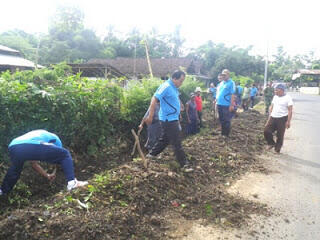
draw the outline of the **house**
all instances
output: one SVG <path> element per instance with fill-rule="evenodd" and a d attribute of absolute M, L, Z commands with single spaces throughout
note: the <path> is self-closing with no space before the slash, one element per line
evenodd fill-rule
<path fill-rule="evenodd" d="M 200 61 L 195 60 L 192 58 L 184 57 L 186 58 L 154 58 L 150 59 L 153 76 L 158 77 L 163 79 L 167 79 L 175 70 L 179 69 L 183 69 L 189 74 L 194 75 L 201 76 L 201 67 L 202 65 Z M 112 67 L 117 70 L 121 73 L 128 78 L 141 78 L 150 74 L 148 64 L 146 58 L 127 58 L 120 57 L 113 59 L 92 59 L 88 61 L 88 64 L 99 64 Z"/>
<path fill-rule="evenodd" d="M 4 71 L 9 70 L 13 72 L 17 70 L 30 70 L 35 68 L 35 63 L 26 59 L 24 59 L 21 55 L 19 51 L 12 49 L 2 45 L 0 45 L 0 72 Z"/>
<path fill-rule="evenodd" d="M 80 72 L 82 77 L 105 78 L 109 78 L 120 77 L 124 76 L 124 74 L 120 72 L 115 68 L 107 64 L 86 63 L 85 63 L 83 64 L 68 64 L 72 69 L 73 74 L 76 74 Z"/>

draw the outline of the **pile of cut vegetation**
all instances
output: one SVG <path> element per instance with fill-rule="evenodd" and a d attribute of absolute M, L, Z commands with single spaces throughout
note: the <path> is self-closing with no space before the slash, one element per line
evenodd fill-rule
<path fill-rule="evenodd" d="M 70 193 L 60 192 L 49 198 L 35 200 L 27 206 L 20 209 L 8 210 L 0 216 L 0 239 L 167 239 L 166 231 L 168 227 L 168 213 L 175 212 L 188 219 L 205 219 L 211 223 L 237 227 L 246 222 L 251 214 L 267 214 L 268 210 L 265 205 L 251 202 L 228 194 L 225 189 L 242 174 L 248 171 L 265 171 L 255 156 L 262 150 L 263 140 L 262 131 L 265 118 L 256 111 L 250 111 L 241 114 L 238 118 L 234 119 L 231 137 L 227 139 L 222 137 L 218 134 L 217 125 L 210 121 L 204 121 L 207 127 L 198 134 L 185 139 L 183 143 L 185 151 L 194 171 L 189 173 L 181 172 L 177 166 L 174 155 L 170 149 L 164 152 L 159 159 L 150 161 L 147 169 L 144 168 L 141 159 L 137 158 L 95 175 L 89 182 L 87 188 L 74 191 Z M 211 115 L 205 117 L 211 120 Z"/>

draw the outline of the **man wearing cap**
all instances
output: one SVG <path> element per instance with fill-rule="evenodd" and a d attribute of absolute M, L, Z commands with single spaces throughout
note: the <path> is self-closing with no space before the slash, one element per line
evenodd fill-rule
<path fill-rule="evenodd" d="M 19 178 L 25 162 L 27 161 L 31 161 L 33 169 L 41 175 L 51 181 L 55 179 L 55 174 L 49 174 L 38 164 L 38 160 L 52 164 L 57 164 L 61 165 L 63 171 L 67 181 L 67 190 L 69 190 L 87 185 L 88 181 L 78 181 L 74 175 L 74 169 L 71 155 L 69 151 L 63 147 L 60 138 L 56 135 L 45 130 L 40 129 L 38 130 L 34 130 L 27 133 L 12 140 L 9 146 L 9 152 L 11 164 L 1 186 L 0 195 L 9 193 L 15 185 Z"/>
<path fill-rule="evenodd" d="M 196 87 L 195 92 L 195 97 L 196 109 L 198 114 L 199 120 L 200 121 L 199 123 L 200 129 L 202 126 L 202 102 L 201 93 L 201 89 L 200 87 Z"/>
<path fill-rule="evenodd" d="M 235 104 L 235 84 L 230 77 L 230 72 L 226 69 L 222 71 L 221 75 L 223 79 L 223 80 L 219 85 L 219 90 L 217 96 L 217 104 L 218 108 L 219 118 L 221 125 L 221 134 L 228 137 L 230 133 L 231 125 L 231 118 L 232 120 Z"/>
<path fill-rule="evenodd" d="M 264 130 L 264 136 L 269 146 L 268 148 L 270 149 L 274 148 L 276 153 L 280 153 L 281 148 L 283 144 L 284 135 L 285 133 L 285 129 L 290 127 L 292 116 L 293 103 L 292 99 L 289 95 L 285 94 L 285 87 L 282 83 L 275 86 L 275 96 L 274 96 L 269 110 L 270 114 Z M 273 134 L 276 130 L 276 143 L 273 138 Z"/>
<path fill-rule="evenodd" d="M 149 152 L 147 156 L 149 158 L 153 158 L 163 151 L 169 144 L 173 145 L 175 154 L 178 161 L 180 165 L 184 170 L 188 171 L 188 163 L 186 159 L 185 153 L 182 147 L 181 142 L 179 124 L 180 108 L 180 104 L 179 93 L 178 89 L 182 84 L 185 78 L 185 72 L 177 70 L 173 73 L 171 78 L 164 83 L 160 85 L 152 98 L 149 109 L 149 114 L 145 121 L 147 124 L 151 124 L 155 110 L 156 104 L 158 102 L 160 102 L 159 116 L 161 127 L 161 132 L 160 137 L 154 146 Z"/>

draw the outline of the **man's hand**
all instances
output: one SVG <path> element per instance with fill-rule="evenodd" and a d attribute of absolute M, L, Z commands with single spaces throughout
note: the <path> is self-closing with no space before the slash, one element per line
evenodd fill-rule
<path fill-rule="evenodd" d="M 150 117 L 150 115 L 145 119 L 145 123 L 148 125 L 150 125 L 152 123 L 153 117 Z"/>
<path fill-rule="evenodd" d="M 143 123 L 142 123 L 138 126 L 139 130 L 140 132 L 143 128 Z"/>
<path fill-rule="evenodd" d="M 229 112 L 233 112 L 234 111 L 234 107 L 235 106 L 231 105 L 229 107 Z"/>
<path fill-rule="evenodd" d="M 290 121 L 287 121 L 286 124 L 286 128 L 289 129 L 290 127 Z"/>
<path fill-rule="evenodd" d="M 51 173 L 53 174 L 47 174 L 47 178 L 50 182 L 51 181 L 55 180 L 56 176 L 55 173 Z"/>

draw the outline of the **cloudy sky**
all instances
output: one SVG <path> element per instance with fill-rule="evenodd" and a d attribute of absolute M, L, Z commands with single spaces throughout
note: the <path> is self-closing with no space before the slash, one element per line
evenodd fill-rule
<path fill-rule="evenodd" d="M 17 28 L 33 33 L 38 32 L 47 32 L 49 19 L 54 13 L 57 5 L 65 4 L 78 6 L 85 12 L 85 21 L 86 27 L 93 28 L 100 37 L 106 32 L 106 26 L 114 25 L 116 30 L 124 32 L 136 27 L 143 31 L 148 31 L 154 26 L 162 33 L 172 32 L 175 26 L 181 24 L 182 35 L 186 40 L 186 47 L 196 47 L 209 40 L 224 43 L 229 46 L 236 45 L 242 47 L 253 45 L 256 54 L 264 55 L 268 46 L 271 53 L 280 45 L 284 46 L 285 50 L 291 54 L 303 54 L 312 50 L 320 57 L 319 4 L 316 0 L 229 0 L 192 0 L 112 0 L 8 0 L 1 2 L 0 27 L 0 32 Z"/>

